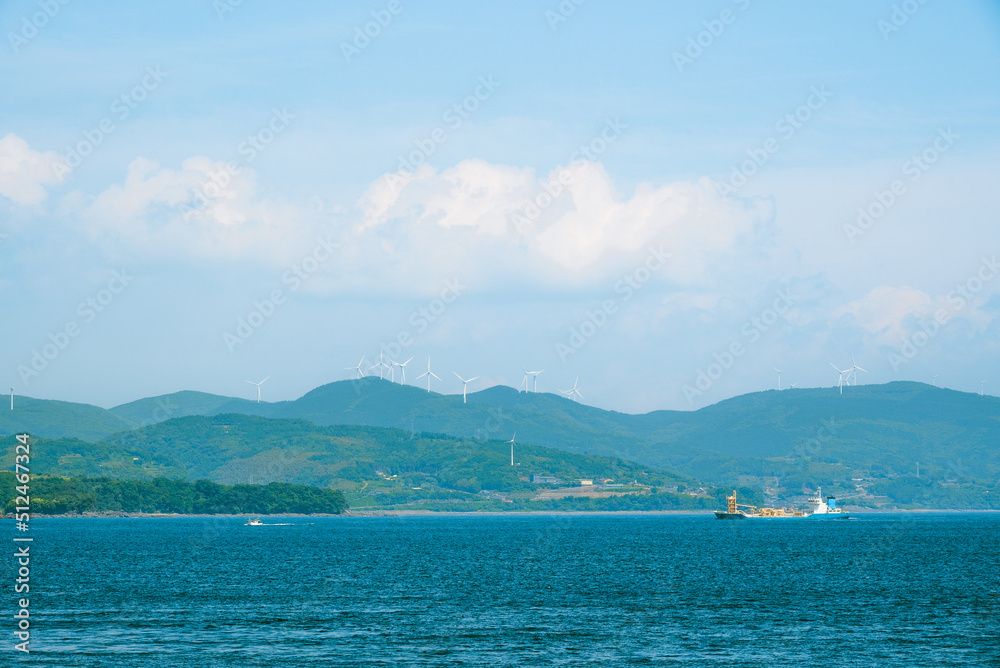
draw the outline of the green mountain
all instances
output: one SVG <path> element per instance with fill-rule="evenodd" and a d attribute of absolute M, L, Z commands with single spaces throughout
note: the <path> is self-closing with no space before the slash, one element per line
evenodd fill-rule
<path fill-rule="evenodd" d="M 869 504 L 881 503 L 879 497 L 913 500 L 904 503 L 960 503 L 955 494 L 971 494 L 976 498 L 961 507 L 988 507 L 986 494 L 1000 481 L 1000 455 L 994 446 L 1000 436 L 1000 399 L 907 382 L 847 387 L 842 395 L 835 389 L 798 389 L 747 394 L 695 411 L 658 411 L 637 416 L 593 408 L 549 394 L 521 393 L 503 386 L 470 394 L 466 405 L 458 395 L 442 395 L 372 377 L 323 385 L 294 401 L 262 403 L 186 391 L 130 403 L 108 411 L 64 402 L 37 402 L 48 418 L 35 421 L 33 434 L 97 439 L 140 423 L 152 423 L 164 417 L 239 414 L 283 420 L 307 421 L 295 429 L 348 425 L 399 429 L 406 433 L 446 434 L 464 441 L 504 441 L 517 432 L 517 442 L 578 454 L 608 457 L 677 471 L 710 484 L 742 483 L 763 488 L 775 499 L 790 499 L 815 486 Z M 214 474 L 233 453 L 223 450 L 212 469 L 170 449 L 165 450 L 124 433 L 109 442 L 168 458 L 150 467 L 196 466 L 195 471 Z M 237 481 L 239 466 L 252 466 L 242 454 L 229 470 Z M 120 458 L 144 456 L 122 452 Z M 328 470 L 314 480 L 334 475 Z"/>
<path fill-rule="evenodd" d="M 74 438 L 48 439 L 32 437 L 30 441 L 29 469 L 32 474 L 45 474 L 86 477 L 110 477 L 127 480 L 148 480 L 158 477 L 181 478 L 186 476 L 186 468 L 181 462 L 167 455 L 152 452 L 147 449 L 103 442 L 89 442 Z M 10 470 L 14 469 L 17 441 L 12 435 L 4 439 L 5 462 L 10 462 Z"/>
<path fill-rule="evenodd" d="M 108 440 L 108 446 L 157 454 L 183 464 L 187 479 L 204 478 L 227 484 L 270 481 L 295 482 L 325 487 L 401 474 L 412 477 L 411 483 L 433 478 L 432 483 L 465 491 L 534 489 L 526 479 L 533 473 L 551 475 L 567 480 L 583 478 L 641 479 L 644 484 L 661 486 L 693 482 L 688 477 L 654 467 L 610 458 L 576 454 L 528 444 L 515 444 L 516 466 L 510 466 L 510 444 L 497 440 L 461 438 L 440 434 L 412 433 L 394 429 L 363 426 L 319 426 L 304 420 L 273 419 L 233 414 L 213 416 L 191 416 L 115 435 Z"/>
<path fill-rule="evenodd" d="M 232 412 L 249 413 L 256 403 L 197 391 L 182 391 L 171 394 L 137 400 L 110 409 L 111 413 L 138 426 L 144 426 L 166 421 L 173 418 L 195 415 L 206 415 L 218 413 L 221 406 L 229 404 L 233 409 L 222 412 Z"/>
<path fill-rule="evenodd" d="M 467 405 L 456 395 L 442 395 L 373 378 L 324 385 L 294 401 L 258 404 L 235 399 L 219 405 L 213 411 L 252 413 L 268 417 L 305 419 L 318 425 L 352 424 L 444 433 L 469 438 L 505 438 L 516 431 L 521 441 L 572 452 L 617 457 L 652 465 L 676 468 L 698 478 L 718 483 L 742 475 L 786 477 L 839 465 L 842 477 L 893 476 L 915 472 L 917 461 L 927 474 L 994 482 L 1000 474 L 1000 456 L 992 446 L 1000 435 L 1000 400 L 909 382 L 850 387 L 841 395 L 836 388 L 798 389 L 747 394 L 695 411 L 658 411 L 637 416 L 593 408 L 549 394 L 522 393 L 500 386 L 469 395 Z"/>
<path fill-rule="evenodd" d="M 87 440 L 97 440 L 114 433 L 136 427 L 133 422 L 97 406 L 60 401 L 35 399 L 30 397 L 15 396 L 14 410 L 9 410 L 9 404 L 0 408 L 0 434 L 27 433 L 48 438 L 58 438 L 69 437 Z"/>
<path fill-rule="evenodd" d="M 416 501 L 469 502 L 515 497 L 525 502 L 553 484 L 542 486 L 531 481 L 532 473 L 553 476 L 569 484 L 583 478 L 618 481 L 619 485 L 598 496 L 629 492 L 645 496 L 664 488 L 672 494 L 655 500 L 667 507 L 710 507 L 718 502 L 703 496 L 700 502 L 671 492 L 697 486 L 690 478 L 663 469 L 610 458 L 574 454 L 538 446 L 515 444 L 515 466 L 510 463 L 510 444 L 504 441 L 467 439 L 429 433 L 414 434 L 394 429 L 354 426 L 318 426 L 306 421 L 227 414 L 216 416 L 189 416 L 115 435 L 106 441 L 90 444 L 71 439 L 37 440 L 32 443 L 32 471 L 36 474 L 63 476 L 108 476 L 139 481 L 168 476 L 196 480 L 205 479 L 228 485 L 280 482 L 341 489 L 372 506 L 408 504 Z M 8 437 L 8 457 L 12 457 L 16 441 Z"/>

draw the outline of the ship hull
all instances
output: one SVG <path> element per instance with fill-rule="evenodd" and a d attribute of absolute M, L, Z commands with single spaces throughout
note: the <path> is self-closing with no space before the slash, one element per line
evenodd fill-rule
<path fill-rule="evenodd" d="M 763 520 L 831 520 L 848 519 L 850 514 L 846 512 L 840 513 L 823 513 L 804 515 L 762 515 L 748 514 L 741 512 L 731 513 L 720 511 L 714 511 L 717 519 L 726 520 L 758 519 Z"/>

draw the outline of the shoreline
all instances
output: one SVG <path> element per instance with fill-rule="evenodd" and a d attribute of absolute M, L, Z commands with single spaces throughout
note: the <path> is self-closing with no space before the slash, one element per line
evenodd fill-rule
<path fill-rule="evenodd" d="M 252 517 L 287 518 L 342 517 L 364 518 L 369 517 L 444 516 L 604 516 L 665 515 L 686 515 L 711 516 L 714 511 L 694 510 L 566 511 L 447 511 L 388 509 L 383 510 L 373 509 L 369 510 L 349 510 L 340 514 L 323 513 L 311 514 L 284 513 L 274 514 L 245 513 L 239 514 L 209 514 L 157 513 L 110 511 L 50 515 L 44 514 L 32 515 L 30 519 L 86 519 L 109 518 L 247 518 Z M 1000 513 L 997 509 L 860 509 L 848 511 L 851 515 L 952 513 Z M 14 515 L 1 515 L 0 519 L 14 519 Z"/>

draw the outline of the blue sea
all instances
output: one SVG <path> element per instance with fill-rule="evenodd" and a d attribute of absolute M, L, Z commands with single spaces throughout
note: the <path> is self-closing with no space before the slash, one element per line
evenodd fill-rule
<path fill-rule="evenodd" d="M 719 521 L 704 515 L 421 516 L 263 519 L 269 526 L 249 527 L 239 518 L 33 519 L 31 604 L 33 627 L 30 656 L 13 651 L 13 560 L 5 563 L 4 665 L 142 667 L 231 666 L 695 666 L 884 667 L 1000 666 L 1000 514 L 940 514 L 871 514 L 840 521 Z"/>

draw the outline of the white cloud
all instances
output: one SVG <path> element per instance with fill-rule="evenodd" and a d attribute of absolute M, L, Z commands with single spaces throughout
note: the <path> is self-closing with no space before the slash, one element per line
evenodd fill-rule
<path fill-rule="evenodd" d="M 499 273 L 529 271 L 534 278 L 561 284 L 584 284 L 603 280 L 644 260 L 649 246 L 662 247 L 673 256 L 668 266 L 660 275 L 680 284 L 697 285 L 708 280 L 712 268 L 724 261 L 731 264 L 741 248 L 751 243 L 759 245 L 759 226 L 770 214 L 768 207 L 721 197 L 712 181 L 686 181 L 664 185 L 640 184 L 630 197 L 621 197 L 601 164 L 585 161 L 556 169 L 544 179 L 536 179 L 530 170 L 489 164 L 479 160 L 467 160 L 439 173 L 427 167 L 414 174 L 389 175 L 373 185 L 358 204 L 364 218 L 358 229 L 371 239 L 381 239 L 383 249 L 399 253 L 402 248 L 435 258 L 437 267 L 491 275 L 491 281 L 500 280 Z M 550 202 L 542 185 L 556 183 L 559 175 L 567 186 Z M 540 205 L 538 215 L 520 225 L 513 222 L 516 215 L 524 216 L 532 201 Z M 442 245 L 452 252 L 440 253 Z"/>
<path fill-rule="evenodd" d="M 304 215 L 299 209 L 260 198 L 257 192 L 255 171 L 244 167 L 235 174 L 228 172 L 223 162 L 214 162 L 205 157 L 193 157 L 184 161 L 179 170 L 163 169 L 154 161 L 139 157 L 129 165 L 123 183 L 111 185 L 85 206 L 83 215 L 92 234 L 154 253 L 230 259 L 248 257 L 268 262 L 290 262 L 300 248 L 303 230 L 298 223 Z"/>
<path fill-rule="evenodd" d="M 689 292 L 719 291 L 733 272 L 745 277 L 767 268 L 758 261 L 769 252 L 764 230 L 772 213 L 767 202 L 723 198 L 710 180 L 641 185 L 623 197 L 600 163 L 581 162 L 558 168 L 541 180 L 531 170 L 468 159 L 440 172 L 425 165 L 415 173 L 388 174 L 370 185 L 353 210 L 334 221 L 320 216 L 308 201 L 299 206 L 260 195 L 254 171 L 245 167 L 217 189 L 211 178 L 223 172 L 224 164 L 195 156 L 173 171 L 143 157 L 132 161 L 122 182 L 112 185 L 88 202 L 78 194 L 65 198 L 64 205 L 81 208 L 87 230 L 106 244 L 126 244 L 147 254 L 225 259 L 246 258 L 280 268 L 300 258 L 319 235 L 334 235 L 344 254 L 310 279 L 310 290 L 424 293 L 439 289 L 443 280 L 456 279 L 479 288 L 575 289 L 586 286 L 610 285 L 648 260 L 650 248 L 662 249 L 672 257 L 653 278 Z M 538 214 L 515 225 L 515 214 L 524 214 L 533 201 L 539 204 Z M 550 200 L 544 186 L 561 178 L 565 186 Z M 202 207 L 189 208 L 206 190 L 212 195 Z"/>
<path fill-rule="evenodd" d="M 960 307 L 946 295 L 933 296 L 923 291 L 907 286 L 881 286 L 876 287 L 863 297 L 845 304 L 832 313 L 835 318 L 846 314 L 852 317 L 856 325 L 875 336 L 875 342 L 883 345 L 896 346 L 907 337 L 920 328 L 920 323 L 936 319 L 945 322 L 957 318 L 962 318 L 981 331 L 989 327 L 993 317 L 976 304 L 964 301 Z"/>
<path fill-rule="evenodd" d="M 877 335 L 878 342 L 890 345 L 898 343 L 908 332 L 904 322 L 911 317 L 922 319 L 929 317 L 935 309 L 935 300 L 925 292 L 908 286 L 878 286 L 862 298 L 849 302 L 832 313 L 835 318 L 846 314 L 852 316 L 856 324 L 868 332 Z"/>
<path fill-rule="evenodd" d="M 8 198 L 18 205 L 30 205 L 40 203 L 47 195 L 46 186 L 57 184 L 60 180 L 53 166 L 61 159 L 55 152 L 39 152 L 31 149 L 26 141 L 13 134 L 9 134 L 0 139 L 0 194 Z"/>

